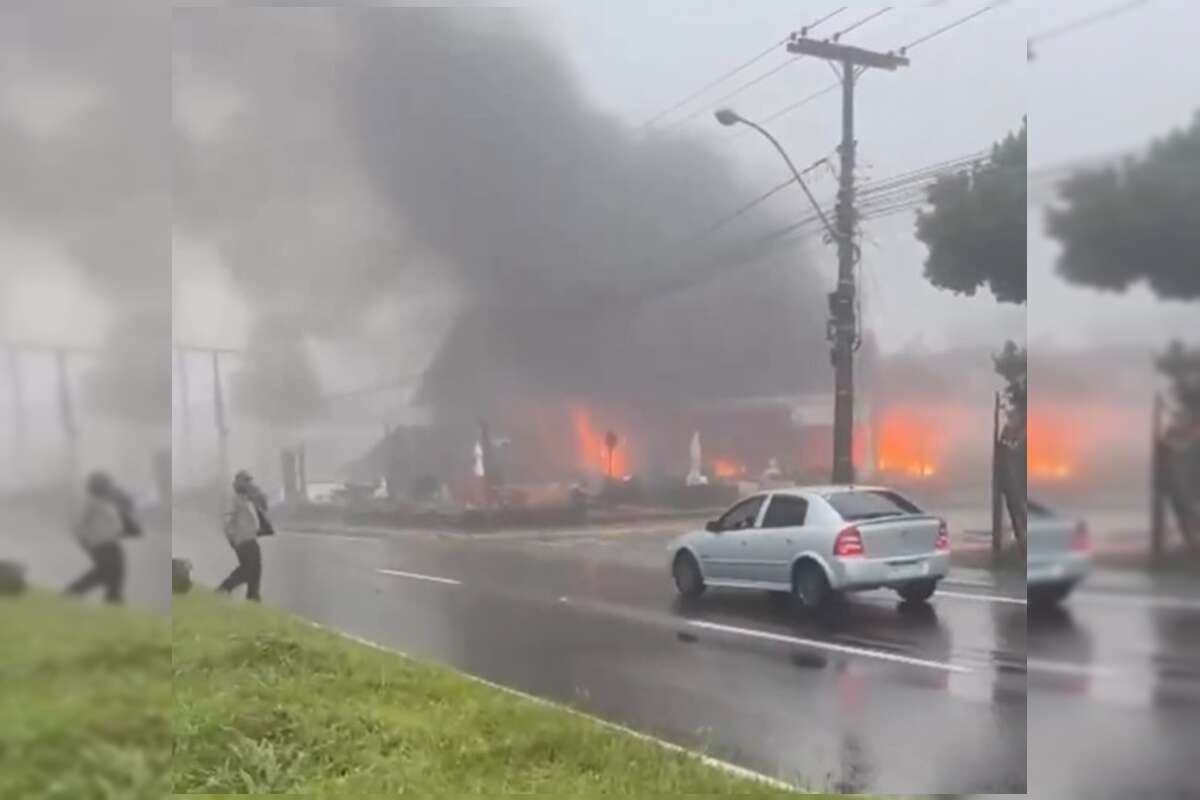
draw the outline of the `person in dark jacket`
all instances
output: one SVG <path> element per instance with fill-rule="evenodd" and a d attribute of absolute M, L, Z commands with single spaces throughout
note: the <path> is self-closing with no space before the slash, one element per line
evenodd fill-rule
<path fill-rule="evenodd" d="M 103 587 L 105 601 L 112 604 L 123 603 L 125 575 L 125 558 L 121 540 L 126 537 L 141 535 L 141 527 L 136 518 L 131 497 L 117 486 L 106 472 L 94 472 L 87 479 L 87 496 L 81 517 L 75 528 L 76 537 L 93 562 L 92 567 L 65 589 L 68 594 L 81 595 L 97 587 Z"/>

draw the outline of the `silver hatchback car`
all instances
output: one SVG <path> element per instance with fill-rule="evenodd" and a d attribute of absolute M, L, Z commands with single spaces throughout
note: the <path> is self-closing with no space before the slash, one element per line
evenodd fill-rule
<path fill-rule="evenodd" d="M 1086 524 L 1082 521 L 1060 516 L 1037 502 L 1027 501 L 1028 517 L 1027 598 L 1032 606 L 1052 606 L 1064 600 L 1087 575 L 1091 566 L 1089 537 Z"/>
<path fill-rule="evenodd" d="M 703 529 L 680 536 L 668 545 L 669 567 L 679 593 L 694 598 L 710 587 L 763 590 L 792 593 L 804 606 L 819 607 L 839 592 L 886 588 L 895 589 L 906 601 L 927 601 L 949 569 L 949 543 L 946 522 L 927 513 L 896 491 L 882 487 L 844 485 L 788 488 L 760 493 L 740 501 Z"/>

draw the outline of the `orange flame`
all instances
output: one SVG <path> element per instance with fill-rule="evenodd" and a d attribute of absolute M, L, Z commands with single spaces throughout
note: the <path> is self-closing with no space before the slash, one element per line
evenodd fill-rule
<path fill-rule="evenodd" d="M 877 436 L 877 468 L 882 471 L 924 478 L 936 475 L 941 446 L 941 431 L 933 419 L 912 409 L 900 407 L 888 410 L 880 420 Z"/>
<path fill-rule="evenodd" d="M 1049 480 L 1064 480 L 1073 477 L 1077 471 L 1076 466 L 1083 442 L 1078 409 L 1066 408 L 1040 404 L 1030 408 L 1027 433 L 1028 445 L 1027 469 L 1030 477 Z"/>
<path fill-rule="evenodd" d="M 712 462 L 713 473 L 715 477 L 723 479 L 732 479 L 741 476 L 745 471 L 744 467 L 734 461 L 726 459 L 716 458 Z"/>
<path fill-rule="evenodd" d="M 608 476 L 610 469 L 610 454 L 605 439 L 605 432 L 594 427 L 589 413 L 583 407 L 574 407 L 572 411 L 572 418 L 576 436 L 577 456 L 582 467 Z M 612 453 L 611 473 L 614 477 L 627 476 L 630 472 L 630 467 L 627 443 L 622 439 Z"/>

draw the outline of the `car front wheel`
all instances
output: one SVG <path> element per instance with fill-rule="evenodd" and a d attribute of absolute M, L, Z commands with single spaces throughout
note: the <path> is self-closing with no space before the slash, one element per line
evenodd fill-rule
<path fill-rule="evenodd" d="M 905 602 L 916 603 L 926 602 L 935 593 L 937 586 L 937 580 L 927 580 L 910 583 L 898 588 L 897 591 L 901 597 Z"/>
<path fill-rule="evenodd" d="M 675 584 L 679 593 L 684 597 L 690 599 L 698 597 L 705 591 L 705 585 L 697 563 L 692 555 L 686 551 L 678 554 L 673 563 L 672 572 Z"/>

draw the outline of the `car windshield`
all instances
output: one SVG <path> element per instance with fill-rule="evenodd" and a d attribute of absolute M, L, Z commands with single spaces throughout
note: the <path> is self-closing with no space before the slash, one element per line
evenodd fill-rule
<path fill-rule="evenodd" d="M 923 513 L 917 506 L 894 492 L 879 490 L 870 491 L 849 491 L 828 495 L 826 499 L 845 521 L 858 521 L 893 516 Z"/>

